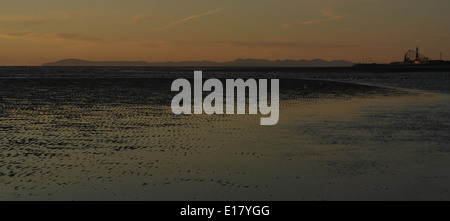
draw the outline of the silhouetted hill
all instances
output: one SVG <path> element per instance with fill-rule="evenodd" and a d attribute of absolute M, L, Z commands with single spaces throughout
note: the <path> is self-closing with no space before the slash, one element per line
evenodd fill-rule
<path fill-rule="evenodd" d="M 66 60 L 56 61 L 58 62 L 46 63 L 42 65 L 44 66 L 147 66 L 148 64 L 147 62 L 143 61 L 89 61 L 78 59 L 64 59 Z"/>
<path fill-rule="evenodd" d="M 209 66 L 240 67 L 247 66 L 270 67 L 344 67 L 351 66 L 354 64 L 348 61 L 342 60 L 327 61 L 319 59 L 309 60 L 276 60 L 274 61 L 262 59 L 237 59 L 233 61 L 224 62 L 202 61 L 193 61 L 171 62 L 153 62 L 151 63 L 143 61 L 89 61 L 77 59 L 67 59 L 59 61 L 48 63 L 43 64 L 43 66 Z"/>

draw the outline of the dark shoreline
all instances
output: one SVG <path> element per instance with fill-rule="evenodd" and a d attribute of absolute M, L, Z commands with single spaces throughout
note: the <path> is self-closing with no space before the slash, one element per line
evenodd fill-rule
<path fill-rule="evenodd" d="M 48 67 L 36 66 L 34 67 L 0 67 L 0 79 L 113 79 L 159 79 L 192 78 L 195 70 L 203 70 L 203 79 L 210 78 L 246 79 L 253 78 L 280 79 L 303 79 L 328 80 L 342 82 L 358 83 L 401 88 L 450 93 L 450 70 L 442 68 L 421 68 L 422 66 L 415 68 L 400 66 L 379 67 L 375 68 L 361 67 L 333 67 L 311 68 L 288 68 L 246 67 L 149 67 L 83 67 L 79 66 L 75 67 Z"/>
<path fill-rule="evenodd" d="M 274 72 L 274 71 L 283 73 L 284 72 L 344 72 L 348 73 L 363 72 L 384 73 L 393 72 L 391 73 L 402 72 L 439 72 L 450 71 L 450 65 L 444 66 L 420 66 L 406 66 L 384 65 L 376 65 L 372 66 L 362 66 L 340 67 L 210 67 L 200 68 L 207 71 L 208 70 L 220 72 L 221 71 L 247 71 L 270 72 Z M 192 69 L 194 67 L 179 67 L 182 68 L 188 68 Z"/>
<path fill-rule="evenodd" d="M 110 69 L 126 69 L 133 68 L 131 69 L 162 70 L 167 70 L 165 71 L 176 70 L 180 71 L 189 70 L 199 70 L 220 72 L 237 71 L 254 72 L 252 71 L 265 72 L 342 72 L 359 72 L 364 71 L 377 73 L 378 72 L 437 72 L 450 71 L 450 65 L 395 65 L 369 64 L 367 65 L 359 65 L 344 67 L 274 67 L 266 66 L 268 67 L 250 66 L 0 66 L 0 70 L 5 69 L 9 69 L 14 70 L 26 68 L 36 68 L 60 70 L 69 69 L 95 69 L 99 68 Z"/>

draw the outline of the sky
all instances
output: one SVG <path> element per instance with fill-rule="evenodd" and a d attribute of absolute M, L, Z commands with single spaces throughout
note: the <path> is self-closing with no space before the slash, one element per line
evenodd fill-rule
<path fill-rule="evenodd" d="M 405 52 L 419 45 L 420 53 L 433 59 L 439 59 L 441 51 L 445 59 L 450 59 L 450 1 L 445 0 L 254 0 L 0 0 L 0 65 L 35 65 L 70 58 L 100 61 L 111 61 L 122 60 L 155 62 L 197 60 L 228 61 L 240 58 L 271 59 L 303 59 L 348 60 L 352 62 L 388 62 L 402 60 Z"/>

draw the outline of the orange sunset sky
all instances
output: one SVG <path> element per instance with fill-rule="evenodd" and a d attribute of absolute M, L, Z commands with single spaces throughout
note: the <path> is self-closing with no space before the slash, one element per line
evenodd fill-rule
<path fill-rule="evenodd" d="M 446 59 L 450 56 L 450 1 L 446 0 L 275 0 L 271 1 L 267 0 L 0 0 L 0 65 L 40 65 L 47 62 L 70 58 L 75 58 L 100 61 L 111 60 L 141 60 L 150 62 L 196 60 L 229 61 L 237 58 L 280 59 L 310 59 L 319 58 L 327 60 L 343 59 L 355 62 L 387 62 L 401 60 L 406 51 L 419 45 L 421 53 L 433 59 L 438 59 L 441 51 Z"/>

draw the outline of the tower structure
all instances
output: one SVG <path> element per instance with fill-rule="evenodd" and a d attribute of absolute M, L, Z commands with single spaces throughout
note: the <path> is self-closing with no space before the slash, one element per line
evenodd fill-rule
<path fill-rule="evenodd" d="M 416 50 L 416 57 L 415 61 L 419 61 L 419 50 L 417 45 Z"/>

